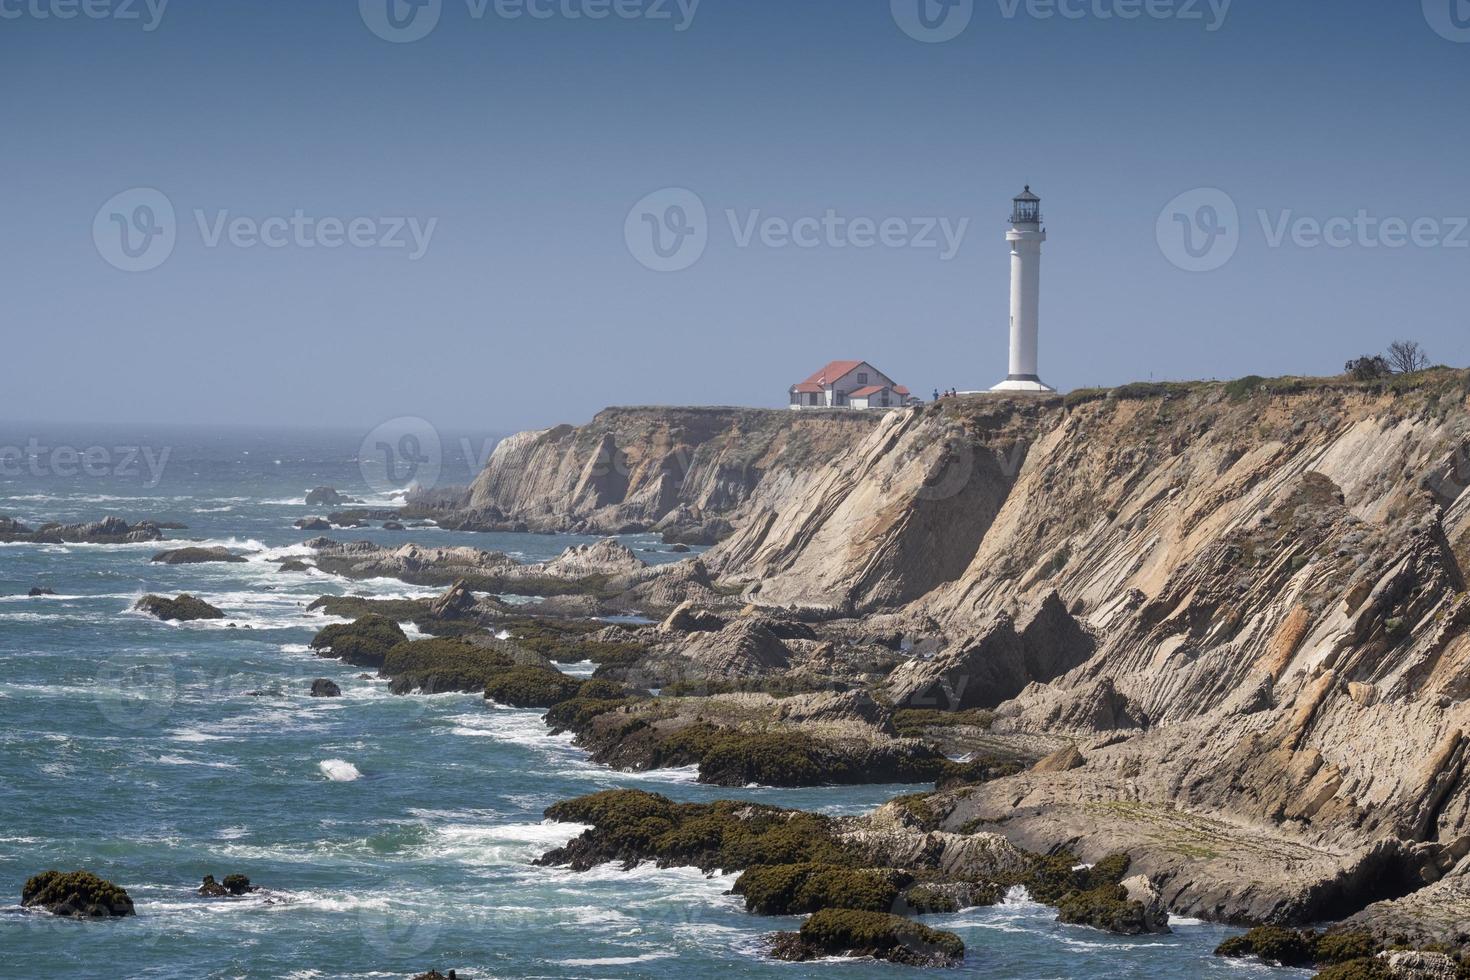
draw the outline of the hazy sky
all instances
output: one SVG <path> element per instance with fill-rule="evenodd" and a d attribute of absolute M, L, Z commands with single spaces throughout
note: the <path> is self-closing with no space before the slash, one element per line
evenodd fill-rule
<path fill-rule="evenodd" d="M 1006 375 L 1009 198 L 1028 182 L 1042 197 L 1049 231 L 1042 272 L 1041 376 L 1060 388 L 1153 379 L 1338 372 L 1347 358 L 1413 336 L 1441 363 L 1470 364 L 1469 1 L 1458 0 L 1056 0 L 652 0 L 394 0 L 151 0 L 0 0 L 0 136 L 5 146 L 2 419 L 185 421 L 370 427 L 406 414 L 449 427 L 504 430 L 584 419 L 609 403 L 785 404 L 787 387 L 832 358 L 867 358 L 916 391 L 987 386 Z"/>

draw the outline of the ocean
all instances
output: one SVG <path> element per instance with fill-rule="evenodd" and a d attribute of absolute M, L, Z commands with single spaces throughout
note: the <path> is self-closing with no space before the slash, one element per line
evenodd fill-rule
<path fill-rule="evenodd" d="M 0 977 L 407 978 L 434 967 L 473 980 L 492 977 L 902 977 L 913 969 L 867 962 L 780 964 L 763 957 L 763 938 L 800 920 L 751 916 L 728 891 L 734 876 L 610 866 L 582 874 L 532 866 L 535 856 L 571 838 L 579 828 L 542 822 L 549 803 L 601 789 L 636 786 L 692 802 L 735 797 L 838 814 L 860 814 L 916 786 L 730 790 L 701 786 L 687 769 L 627 775 L 592 764 L 567 738 L 549 735 L 537 711 L 500 709 L 472 695 L 392 696 L 383 682 L 311 653 L 306 644 L 326 620 L 305 606 L 320 595 L 428 596 L 441 590 L 276 570 L 315 533 L 295 529 L 308 488 L 326 484 L 380 506 L 392 503 L 381 480 L 359 465 L 360 433 L 186 429 L 74 429 L 0 426 L 0 512 L 31 525 L 118 517 L 184 522 L 168 539 L 228 546 L 249 556 L 247 564 L 153 565 L 148 558 L 168 545 L 0 545 Z M 1054 912 L 1014 892 L 1003 905 L 924 919 L 965 939 L 969 953 L 958 974 L 998 978 L 1183 978 L 1307 975 L 1212 957 L 1213 946 L 1236 929 L 1176 919 L 1174 934 L 1133 939 L 1054 923 Z M 87 868 L 125 887 L 137 904 L 135 918 L 79 922 L 19 908 L 26 877 L 49 868 Z M 329 532 L 334 538 L 480 547 L 535 562 L 592 537 L 370 529 Z M 169 625 L 129 611 L 140 595 L 188 591 L 223 609 L 226 620 Z M 207 900 L 194 895 L 202 876 L 244 873 L 264 889 L 241 899 Z M 468 482 L 485 439 L 445 440 L 444 482 Z M 678 560 L 651 534 L 622 539 L 649 561 Z M 313 700 L 306 691 L 317 676 L 336 680 L 344 697 Z M 55 448 L 100 449 L 86 471 Z M 32 440 L 35 459 L 3 454 Z M 54 589 L 56 596 L 26 598 L 34 585 Z"/>

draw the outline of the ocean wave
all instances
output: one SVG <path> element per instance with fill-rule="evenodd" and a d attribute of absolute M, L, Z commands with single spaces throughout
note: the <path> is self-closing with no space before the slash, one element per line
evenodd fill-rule
<path fill-rule="evenodd" d="M 319 768 L 329 781 L 338 782 L 344 782 L 355 781 L 361 777 L 361 772 L 354 764 L 340 759 L 328 759 L 318 763 Z"/>
<path fill-rule="evenodd" d="M 564 845 L 590 827 L 583 825 L 543 821 L 538 823 L 492 824 L 449 824 L 433 829 L 423 848 L 426 856 L 442 856 L 470 866 L 525 865 L 547 851 Z"/>

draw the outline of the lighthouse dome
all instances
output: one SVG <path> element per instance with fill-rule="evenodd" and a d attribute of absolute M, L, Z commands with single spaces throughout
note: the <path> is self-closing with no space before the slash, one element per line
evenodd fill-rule
<path fill-rule="evenodd" d="M 1013 212 L 1011 218 L 1012 224 L 1039 224 L 1042 220 L 1040 208 L 1040 198 L 1032 192 L 1030 186 L 1026 185 L 1022 193 L 1013 198 Z"/>

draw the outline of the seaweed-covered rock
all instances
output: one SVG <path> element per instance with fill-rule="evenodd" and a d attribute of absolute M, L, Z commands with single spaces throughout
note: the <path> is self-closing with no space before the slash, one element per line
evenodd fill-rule
<path fill-rule="evenodd" d="M 187 547 L 162 551 L 152 556 L 151 562 L 174 565 L 181 564 L 226 563 L 247 563 L 247 558 L 235 554 L 223 546 L 214 547 Z"/>
<path fill-rule="evenodd" d="M 1000 885 L 989 882 L 920 882 L 903 893 L 902 902 L 911 914 L 944 914 L 957 912 L 964 909 L 998 904 L 1004 896 L 1004 890 Z"/>
<path fill-rule="evenodd" d="M 43 908 L 57 915 L 76 917 L 121 917 L 135 914 L 133 901 L 124 889 L 86 870 L 80 870 L 66 873 L 50 870 L 30 878 L 23 887 L 21 904 L 26 907 Z"/>
<path fill-rule="evenodd" d="M 1309 966 L 1316 960 L 1315 936 L 1293 929 L 1274 926 L 1261 926 L 1252 929 L 1242 935 L 1229 938 L 1216 947 L 1215 955 L 1230 957 L 1255 956 L 1265 961 L 1287 966 Z"/>
<path fill-rule="evenodd" d="M 407 640 L 406 635 L 396 621 L 380 615 L 368 614 L 350 623 L 329 625 L 317 633 L 310 643 L 310 647 L 320 655 L 340 659 L 355 666 L 381 668 L 390 649 Z"/>
<path fill-rule="evenodd" d="M 280 564 L 278 568 L 278 572 L 292 572 L 303 573 L 308 572 L 312 569 L 310 565 L 298 559 L 288 559 Z"/>
<path fill-rule="evenodd" d="M 188 594 L 182 594 L 173 599 L 149 593 L 135 603 L 134 609 L 148 614 L 165 621 L 188 621 L 222 619 L 226 616 L 222 611 L 202 600 Z"/>
<path fill-rule="evenodd" d="M 832 956 L 867 957 L 913 966 L 952 966 L 963 960 L 965 949 L 963 942 L 953 933 L 936 930 L 900 916 L 884 913 L 842 909 L 828 909 L 816 913 L 803 924 L 799 932 L 777 934 L 771 954 L 781 960 L 803 961 Z"/>
<path fill-rule="evenodd" d="M 580 679 L 560 673 L 533 667 L 512 667 L 494 674 L 487 682 L 484 689 L 484 697 L 500 704 L 521 708 L 548 708 L 577 696 L 584 682 Z"/>
<path fill-rule="evenodd" d="M 491 679 L 506 669 L 518 665 L 509 653 L 490 647 L 470 643 L 460 638 L 434 638 L 400 643 L 389 650 L 380 668 L 380 674 L 393 680 L 391 690 L 398 695 L 417 691 L 425 693 L 464 692 L 484 692 Z"/>
<path fill-rule="evenodd" d="M 318 678 L 312 682 L 309 693 L 311 697 L 339 697 L 342 693 L 340 686 L 330 679 Z"/>
<path fill-rule="evenodd" d="M 629 866 L 652 860 L 665 867 L 690 866 L 706 871 L 742 871 L 757 865 L 787 865 L 807 863 L 852 867 L 860 866 L 860 854 L 838 841 L 833 818 L 823 815 L 731 800 L 703 804 L 677 804 L 663 796 L 638 790 L 608 790 L 552 805 L 544 814 L 552 821 L 588 824 L 591 828 L 567 844 L 542 856 L 536 863 L 548 866 L 565 866 L 581 871 L 614 860 Z"/>
<path fill-rule="evenodd" d="M 913 877 L 888 869 L 854 869 L 808 862 L 799 864 L 754 867 L 741 874 L 731 891 L 744 897 L 747 910 L 761 915 L 792 915 L 809 913 L 828 908 L 854 909 L 888 913 L 893 910 L 902 889 Z"/>
<path fill-rule="evenodd" d="M 1093 889 L 1072 892 L 1062 899 L 1058 907 L 1058 921 L 1076 925 L 1084 925 L 1123 935 L 1141 935 L 1153 932 L 1169 932 L 1167 925 L 1160 925 L 1143 902 L 1130 900 L 1127 889 L 1120 885 L 1104 885 Z"/>

